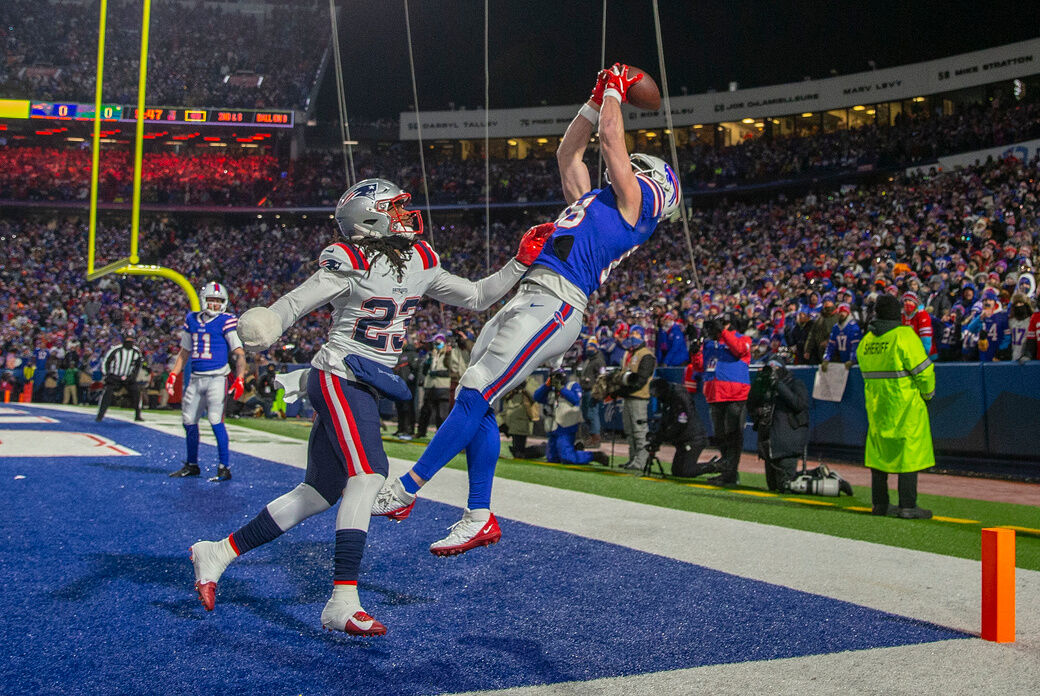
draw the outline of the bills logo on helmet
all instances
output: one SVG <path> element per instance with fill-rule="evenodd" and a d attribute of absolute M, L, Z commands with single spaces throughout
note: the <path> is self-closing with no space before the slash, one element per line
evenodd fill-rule
<path fill-rule="evenodd" d="M 679 183 L 672 168 L 666 164 L 665 169 L 665 173 L 669 185 L 665 193 L 668 195 L 665 207 L 675 206 L 678 202 L 678 193 L 680 189 Z"/>
<path fill-rule="evenodd" d="M 339 202 L 339 205 L 359 196 L 366 196 L 374 199 L 377 188 L 377 183 L 373 181 L 374 182 L 354 187 L 343 194 Z"/>

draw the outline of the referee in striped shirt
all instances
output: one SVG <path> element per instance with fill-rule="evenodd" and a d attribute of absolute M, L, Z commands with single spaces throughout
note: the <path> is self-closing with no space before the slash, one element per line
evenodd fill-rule
<path fill-rule="evenodd" d="M 126 388 L 134 405 L 136 421 L 143 421 L 141 414 L 141 397 L 137 376 L 143 361 L 142 353 L 134 346 L 135 339 L 133 331 L 128 331 L 124 334 L 122 343 L 111 348 L 105 355 L 100 366 L 105 384 L 96 421 L 101 422 L 114 397 L 114 393 L 121 388 Z"/>

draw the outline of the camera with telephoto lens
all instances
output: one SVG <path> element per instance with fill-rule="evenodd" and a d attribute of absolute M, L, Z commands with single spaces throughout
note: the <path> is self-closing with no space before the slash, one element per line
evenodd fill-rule
<path fill-rule="evenodd" d="M 789 490 L 793 493 L 838 497 L 840 492 L 839 481 L 833 478 L 818 478 L 808 474 L 802 474 L 789 482 Z"/>

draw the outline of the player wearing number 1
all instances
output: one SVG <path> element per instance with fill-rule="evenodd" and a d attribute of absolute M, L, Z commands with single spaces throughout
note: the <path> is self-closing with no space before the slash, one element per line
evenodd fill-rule
<path fill-rule="evenodd" d="M 417 490 L 459 452 L 466 450 L 470 487 L 467 509 L 446 538 L 431 544 L 430 551 L 436 555 L 452 555 L 497 542 L 502 534 L 490 509 L 491 488 L 500 445 L 493 407 L 499 399 L 525 380 L 540 365 L 559 360 L 579 336 L 588 299 L 620 262 L 648 240 L 660 220 L 677 212 L 681 201 L 679 182 L 671 167 L 658 158 L 642 154 L 627 154 L 621 109 L 628 89 L 644 76 L 616 63 L 610 70 L 601 71 L 591 97 L 568 127 L 556 154 L 565 198 L 570 205 L 554 223 L 555 229 L 524 280 L 517 295 L 483 328 L 472 349 L 469 367 L 463 376 L 453 409 L 413 468 L 399 479 L 388 482 L 380 492 L 372 512 L 400 521 L 409 515 Z M 609 186 L 594 190 L 583 156 L 597 122 Z"/>
<path fill-rule="evenodd" d="M 470 309 L 484 310 L 513 287 L 539 253 L 551 226 L 534 227 L 522 237 L 519 254 L 499 271 L 476 283 L 445 272 L 432 246 L 419 238 L 423 228 L 420 213 L 406 208 L 411 196 L 386 179 L 368 179 L 355 184 L 341 197 L 334 216 L 346 241 L 331 244 L 321 252 L 317 272 L 268 308 L 251 308 L 241 317 L 240 330 L 247 351 L 265 350 L 298 319 L 329 302 L 334 307 L 328 342 L 317 352 L 306 380 L 306 391 L 317 414 L 310 434 L 305 482 L 268 504 L 251 522 L 219 542 L 201 541 L 191 547 L 198 595 L 208 611 L 214 607 L 217 581 L 228 564 L 239 555 L 268 542 L 310 516 L 327 510 L 341 498 L 336 519 L 333 592 L 321 615 L 323 628 L 359 635 L 385 634 L 386 628 L 363 610 L 356 587 L 373 502 L 388 473 L 388 461 L 382 445 L 377 399 L 379 393 L 402 401 L 411 395 L 393 371 L 405 343 L 406 330 L 423 296 Z"/>
<path fill-rule="evenodd" d="M 226 286 L 216 282 L 209 282 L 202 289 L 203 311 L 188 313 L 181 331 L 180 348 L 166 384 L 166 390 L 172 397 L 178 375 L 190 359 L 191 374 L 182 399 L 182 420 L 186 433 L 187 457 L 183 467 L 171 473 L 169 477 L 185 477 L 198 476 L 199 422 L 204 408 L 217 441 L 219 463 L 216 475 L 209 480 L 216 482 L 230 480 L 229 455 L 229 438 L 223 422 L 227 396 L 237 399 L 244 392 L 245 356 L 237 331 L 238 318 L 227 311 L 229 296 Z M 229 388 L 227 382 L 230 358 L 234 358 L 236 366 L 235 379 Z"/>

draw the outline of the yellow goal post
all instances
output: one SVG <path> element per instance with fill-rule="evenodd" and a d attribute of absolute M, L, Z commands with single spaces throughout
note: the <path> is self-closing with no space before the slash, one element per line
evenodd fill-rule
<path fill-rule="evenodd" d="M 86 279 L 91 282 L 111 273 L 166 278 L 178 284 L 186 293 L 192 311 L 199 311 L 201 307 L 196 290 L 184 276 L 175 270 L 156 265 L 141 265 L 138 253 L 140 218 L 140 194 L 143 151 L 143 135 L 151 0 L 143 0 L 142 34 L 140 52 L 138 93 L 136 123 L 131 220 L 130 255 L 95 269 L 96 251 L 97 201 L 100 147 L 100 127 L 102 115 L 102 94 L 107 12 L 107 0 L 100 0 L 100 10 L 94 115 L 93 126 L 87 269 Z"/>

